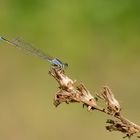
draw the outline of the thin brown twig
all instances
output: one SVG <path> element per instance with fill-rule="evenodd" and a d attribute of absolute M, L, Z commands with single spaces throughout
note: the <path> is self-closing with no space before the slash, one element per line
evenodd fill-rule
<path fill-rule="evenodd" d="M 104 86 L 100 94 L 97 94 L 96 97 L 93 97 L 88 90 L 83 84 L 76 85 L 74 81 L 69 78 L 69 77 L 65 75 L 64 71 L 55 68 L 51 68 L 50 72 L 49 70 L 50 75 L 54 77 L 54 79 L 58 82 L 59 86 L 59 89 L 56 94 L 54 100 L 54 104 L 56 107 L 62 103 L 63 102 L 67 103 L 67 104 L 75 102 L 84 104 L 82 105 L 85 106 L 86 106 L 88 111 L 96 110 L 104 113 L 113 117 L 113 119 L 109 119 L 105 122 L 110 125 L 106 126 L 106 129 L 111 132 L 114 131 L 119 131 L 125 134 L 126 135 L 122 138 L 126 138 L 126 137 L 130 138 L 135 134 L 140 133 L 140 126 L 130 121 L 126 118 L 122 116 L 121 112 L 122 110 L 120 105 L 118 101 L 114 96 L 114 95 L 111 90 L 108 86 Z M 98 103 L 97 99 L 105 102 L 105 105 L 106 107 L 99 106 Z M 136 136 L 139 138 L 140 138 L 140 136 Z"/>

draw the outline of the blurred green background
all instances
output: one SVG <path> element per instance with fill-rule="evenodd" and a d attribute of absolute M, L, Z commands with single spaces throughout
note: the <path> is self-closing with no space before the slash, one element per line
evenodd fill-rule
<path fill-rule="evenodd" d="M 15 37 L 20 36 L 37 47 L 52 55 L 62 59 L 65 62 L 69 62 L 69 67 L 66 72 L 71 78 L 84 83 L 92 94 L 100 90 L 103 85 L 109 85 L 122 106 L 124 114 L 131 120 L 140 124 L 140 113 L 139 109 L 140 89 L 140 0 L 123 0 L 113 1 L 95 0 L 58 0 L 0 0 L 0 27 L 1 35 L 11 39 Z M 25 53 L 14 48 L 0 41 L 0 140 L 7 140 L 65 140 L 106 139 L 115 140 L 120 139 L 123 135 L 117 132 L 110 133 L 106 131 L 104 127 L 107 116 L 98 112 L 88 113 L 85 108 L 83 110 L 81 104 L 72 104 L 68 105 L 64 104 L 57 108 L 53 107 L 53 99 L 54 95 L 57 90 L 57 83 L 52 77 L 48 75 L 49 64 L 36 57 L 29 55 L 25 55 Z"/>

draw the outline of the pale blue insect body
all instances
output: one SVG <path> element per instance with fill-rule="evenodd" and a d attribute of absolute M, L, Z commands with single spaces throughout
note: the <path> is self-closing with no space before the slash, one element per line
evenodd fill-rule
<path fill-rule="evenodd" d="M 2 40 L 14 46 L 19 49 L 21 49 L 31 54 L 39 57 L 45 60 L 46 60 L 52 64 L 50 65 L 52 65 L 57 68 L 62 69 L 63 69 L 69 65 L 67 63 L 63 63 L 63 62 L 56 58 L 51 57 L 39 49 L 34 47 L 30 44 L 25 42 L 19 38 L 14 39 L 11 41 L 10 41 L 3 37 L 0 37 L 0 40 Z"/>

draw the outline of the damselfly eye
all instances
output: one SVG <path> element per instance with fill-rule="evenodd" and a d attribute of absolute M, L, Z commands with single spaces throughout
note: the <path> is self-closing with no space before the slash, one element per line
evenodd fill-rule
<path fill-rule="evenodd" d="M 67 67 L 68 67 L 68 63 L 64 63 L 64 66 Z"/>

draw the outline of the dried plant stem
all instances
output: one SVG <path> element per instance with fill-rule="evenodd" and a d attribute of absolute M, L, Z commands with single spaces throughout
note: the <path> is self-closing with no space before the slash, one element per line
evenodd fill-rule
<path fill-rule="evenodd" d="M 50 75 L 54 77 L 54 79 L 58 82 L 59 86 L 59 89 L 56 94 L 54 100 L 54 104 L 56 107 L 62 103 L 63 102 L 67 103 L 67 104 L 76 102 L 78 103 L 82 103 L 84 108 L 84 106 L 86 106 L 88 111 L 96 110 L 104 113 L 113 117 L 113 119 L 109 119 L 105 122 L 108 124 L 110 124 L 105 128 L 109 131 L 119 131 L 125 134 L 124 138 L 128 137 L 129 138 L 135 134 L 138 133 L 140 133 L 140 126 L 130 121 L 126 118 L 122 116 L 121 112 L 122 110 L 120 105 L 118 101 L 114 96 L 114 95 L 109 87 L 105 86 L 103 88 L 101 92 L 94 97 L 93 97 L 84 85 L 82 84 L 77 85 L 76 83 L 67 76 L 65 75 L 64 71 L 55 68 L 51 68 L 50 72 L 49 70 Z M 105 103 L 105 107 L 99 106 L 98 103 L 100 101 L 104 101 Z M 139 138 L 140 136 L 136 136 Z"/>

